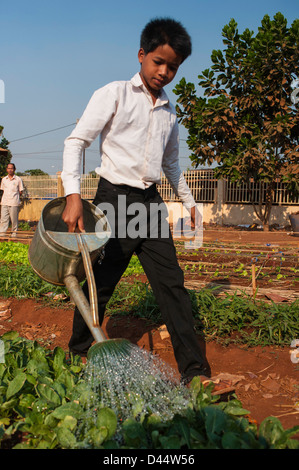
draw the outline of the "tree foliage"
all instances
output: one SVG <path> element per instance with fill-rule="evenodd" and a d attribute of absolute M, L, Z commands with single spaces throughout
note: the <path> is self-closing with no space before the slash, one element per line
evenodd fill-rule
<path fill-rule="evenodd" d="M 0 138 L 2 135 L 2 138 L 0 141 L 0 179 L 7 174 L 6 171 L 7 166 L 11 161 L 12 155 L 9 149 L 8 150 L 9 142 L 2 134 L 3 130 L 3 126 L 0 126 Z M 7 150 L 6 152 L 1 150 L 2 149 Z"/>
<path fill-rule="evenodd" d="M 19 171 L 18 175 L 23 176 L 43 176 L 48 175 L 48 173 L 43 171 L 44 170 L 38 169 L 29 169 L 31 170 L 27 170 L 21 173 Z"/>
<path fill-rule="evenodd" d="M 256 205 L 252 200 L 257 215 L 265 226 L 268 224 L 273 198 L 274 185 L 277 178 L 284 182 L 292 197 L 299 193 L 299 149 L 298 145 L 299 133 L 298 103 L 294 104 L 291 99 L 292 83 L 299 75 L 299 20 L 295 20 L 289 29 L 287 21 L 281 13 L 277 13 L 272 21 L 266 14 L 256 35 L 247 28 L 241 35 L 238 30 L 236 21 L 232 19 L 222 30 L 224 50 L 213 50 L 211 57 L 213 65 L 198 76 L 200 85 L 204 90 L 204 97 L 197 96 L 194 84 L 188 82 L 183 78 L 173 91 L 179 96 L 177 110 L 179 119 L 188 130 L 189 135 L 187 142 L 193 153 L 190 157 L 193 166 L 217 163 L 216 176 L 247 183 L 252 179 L 267 183 L 265 200 Z"/>

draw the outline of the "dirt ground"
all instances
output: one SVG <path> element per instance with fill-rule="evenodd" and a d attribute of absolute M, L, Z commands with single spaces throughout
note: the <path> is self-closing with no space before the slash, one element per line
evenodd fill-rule
<path fill-rule="evenodd" d="M 202 345 L 213 376 L 219 374 L 229 374 L 235 385 L 237 398 L 242 402 L 243 407 L 249 411 L 250 418 L 260 424 L 262 420 L 269 416 L 278 417 L 285 429 L 299 424 L 299 365 L 292 362 L 290 358 L 290 347 L 252 347 L 231 345 L 224 347 L 212 341 Z M 12 298 L 7 301 L 7 314 L 0 316 L 0 335 L 9 330 L 16 330 L 24 337 L 40 341 L 43 346 L 52 348 L 59 346 L 68 351 L 68 341 L 71 334 L 73 310 L 69 304 L 64 308 L 51 307 L 42 301 L 28 300 L 17 300 Z M 226 251 L 235 252 L 241 248 L 240 256 L 244 255 L 244 250 L 248 250 L 251 256 L 253 247 L 259 252 L 266 249 L 287 252 L 294 258 L 292 266 L 298 266 L 298 258 L 299 238 L 284 232 L 273 232 L 265 233 L 238 231 L 226 230 L 208 230 L 204 232 L 204 246 L 225 247 Z M 105 318 L 103 329 L 109 338 L 125 337 L 140 347 L 149 350 L 158 355 L 176 370 L 176 364 L 169 336 L 161 326 L 152 325 L 146 320 L 130 317 L 116 317 Z M 266 299 L 272 296 L 272 300 L 279 302 L 289 302 L 299 297 L 297 277 L 282 278 L 282 283 L 269 284 L 269 279 L 264 281 L 257 279 L 257 286 L 261 288 L 260 296 Z M 211 278 L 187 272 L 185 285 L 189 288 L 198 288 L 211 282 Z M 237 284 L 237 277 L 228 276 L 227 282 L 217 280 L 223 291 L 237 289 L 243 284 Z M 251 293 L 252 287 L 246 278 L 243 283 Z M 209 254 L 209 262 L 212 262 L 212 270 L 217 264 L 216 252 L 214 263 Z M 184 264 L 184 256 L 191 256 L 180 252 L 179 259 Z M 227 258 L 223 260 L 218 257 L 218 265 L 227 262 Z M 202 255 L 203 250 L 199 250 L 198 256 Z M 194 259 L 194 263 L 201 261 Z M 299 439 L 299 432 L 295 438 Z M 218 253 L 219 257 L 224 253 Z"/>

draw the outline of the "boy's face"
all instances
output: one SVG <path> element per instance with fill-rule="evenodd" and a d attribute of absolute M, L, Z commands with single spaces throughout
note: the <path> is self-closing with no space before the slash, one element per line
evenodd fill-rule
<path fill-rule="evenodd" d="M 153 97 L 157 98 L 161 89 L 173 80 L 182 61 L 182 57 L 176 54 L 172 47 L 167 44 L 158 47 L 153 51 L 146 54 L 143 49 L 139 49 L 138 56 L 139 62 L 141 65 L 140 75 L 144 84 Z"/>

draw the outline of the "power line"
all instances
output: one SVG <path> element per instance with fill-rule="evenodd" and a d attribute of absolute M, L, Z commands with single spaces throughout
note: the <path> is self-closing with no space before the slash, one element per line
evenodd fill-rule
<path fill-rule="evenodd" d="M 69 127 L 70 127 L 76 124 L 77 123 L 73 123 L 71 124 L 54 129 L 42 132 L 36 134 L 21 138 L 13 140 L 10 141 L 10 143 L 27 139 L 41 135 L 52 132 Z"/>
<path fill-rule="evenodd" d="M 12 155 L 16 156 L 31 155 L 33 155 L 48 154 L 53 153 L 60 154 L 63 152 L 61 151 L 42 151 L 38 152 L 34 152 L 20 153 L 15 153 Z"/>
<path fill-rule="evenodd" d="M 43 151 L 31 152 L 13 153 L 13 156 L 18 156 L 18 157 L 22 156 L 31 155 L 39 155 L 46 154 L 46 155 L 51 153 L 52 154 L 63 154 L 63 150 L 55 150 L 51 151 Z M 96 155 L 100 156 L 100 154 L 98 150 L 92 149 L 86 149 L 87 152 L 90 152 Z M 180 156 L 180 158 L 189 158 L 189 156 Z M 188 147 L 180 147 L 185 149 Z"/>
<path fill-rule="evenodd" d="M 11 143 L 19 141 L 24 140 L 41 135 L 48 133 L 54 132 L 62 129 L 70 127 L 77 124 L 78 123 L 74 123 L 64 126 L 62 126 L 57 128 L 42 132 L 32 135 L 16 139 L 12 140 L 10 140 L 10 144 Z M 186 142 L 186 139 L 178 139 L 181 141 Z"/>
<path fill-rule="evenodd" d="M 54 150 L 52 151 L 44 151 L 30 152 L 14 153 L 13 156 L 18 156 L 18 157 L 22 156 L 31 155 L 38 155 L 47 154 L 45 155 L 52 154 L 58 154 L 62 155 L 63 154 L 63 150 Z M 85 149 L 89 152 L 93 153 L 97 155 L 100 155 L 98 151 L 93 149 Z"/>

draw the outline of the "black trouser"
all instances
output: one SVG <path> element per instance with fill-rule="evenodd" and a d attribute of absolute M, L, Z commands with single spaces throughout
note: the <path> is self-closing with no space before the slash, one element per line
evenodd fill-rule
<path fill-rule="evenodd" d="M 94 265 L 94 273 L 98 296 L 98 308 L 100 324 L 103 320 L 106 305 L 113 293 L 114 289 L 128 265 L 132 256 L 135 252 L 146 274 L 160 309 L 163 320 L 166 325 L 172 341 L 175 357 L 183 380 L 191 378 L 196 375 L 207 374 L 206 363 L 202 354 L 195 331 L 189 294 L 184 287 L 184 279 L 182 270 L 179 266 L 173 241 L 166 219 L 166 207 L 154 185 L 146 190 L 141 190 L 124 185 L 114 185 L 101 177 L 95 199 L 92 203 L 96 205 L 109 202 L 115 208 L 115 237 L 111 237 L 105 248 L 105 256 L 100 265 L 97 261 Z M 151 203 L 164 208 L 163 215 L 160 210 L 157 227 L 153 227 L 155 221 L 151 216 L 151 226 L 147 228 L 146 236 L 120 238 L 116 236 L 123 234 L 124 226 L 120 227 L 123 221 L 124 225 L 133 224 L 135 215 L 127 215 L 127 211 L 118 214 L 119 206 L 119 195 L 126 203 L 126 209 L 131 203 L 143 203 L 146 209 L 148 227 L 150 223 L 150 213 Z M 74 314 L 73 331 L 69 344 L 70 350 L 74 353 L 85 354 L 93 342 L 93 338 L 77 307 Z M 88 299 L 87 281 L 82 288 Z M 167 234 L 161 230 L 161 224 L 167 224 Z M 118 215 L 122 216 L 119 222 Z M 109 211 L 107 215 L 109 221 Z"/>

